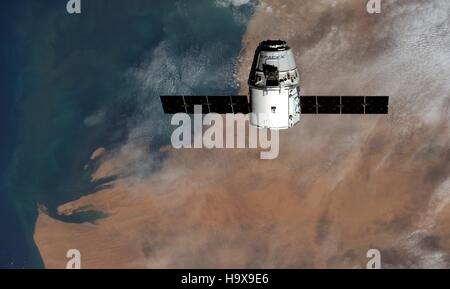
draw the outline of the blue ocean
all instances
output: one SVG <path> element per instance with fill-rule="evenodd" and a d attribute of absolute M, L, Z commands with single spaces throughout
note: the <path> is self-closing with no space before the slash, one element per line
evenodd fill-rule
<path fill-rule="evenodd" d="M 233 78 L 234 64 L 241 48 L 241 38 L 253 9 L 253 3 L 235 5 L 235 1 L 215 0 L 168 1 L 130 0 L 82 0 L 82 14 L 72 16 L 66 12 L 66 0 L 21 0 L 2 3 L 0 33 L 1 37 L 0 120 L 1 147 L 0 152 L 0 268 L 43 268 L 43 263 L 33 239 L 34 228 L 39 205 L 53 217 L 65 222 L 88 222 L 105 216 L 100 212 L 89 211 L 66 217 L 58 215 L 56 208 L 61 204 L 95 192 L 98 187 L 112 180 L 107 179 L 92 183 L 90 177 L 95 167 L 84 168 L 95 148 L 116 149 L 130 137 L 150 147 L 150 152 L 157 152 L 161 146 L 169 143 L 170 118 L 162 113 L 159 103 L 159 94 L 192 93 L 210 93 L 221 94 L 237 92 L 238 88 Z M 148 175 L 158 168 L 158 153 L 155 162 L 148 166 Z"/>

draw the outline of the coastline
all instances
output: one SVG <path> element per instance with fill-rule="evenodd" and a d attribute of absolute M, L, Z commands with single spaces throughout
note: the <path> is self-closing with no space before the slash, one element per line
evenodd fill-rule
<path fill-rule="evenodd" d="M 138 231 L 147 226 L 146 211 L 152 207 L 152 200 L 141 197 L 136 203 L 137 188 L 147 189 L 155 181 L 144 180 L 140 183 L 128 172 L 123 172 L 131 166 L 143 161 L 136 158 L 142 157 L 145 161 L 155 154 L 152 147 L 149 151 L 149 145 L 133 141 L 118 148 L 110 150 L 107 144 L 103 147 L 93 148 L 84 166 L 84 173 L 90 174 L 93 189 L 96 183 L 105 180 L 111 180 L 97 188 L 95 193 L 84 196 L 77 200 L 62 204 L 55 210 L 54 215 L 58 214 L 58 219 L 54 219 L 41 208 L 38 209 L 39 216 L 36 221 L 34 239 L 39 249 L 46 268 L 64 268 L 67 261 L 65 254 L 69 248 L 78 248 L 83 253 L 83 268 L 145 268 L 149 266 L 147 261 L 150 242 L 146 240 L 148 236 L 142 235 Z M 232 27 L 227 27 L 229 31 L 221 36 L 214 36 L 204 43 L 211 42 L 224 59 L 237 48 L 228 47 L 234 42 L 241 39 L 235 35 L 244 28 L 241 17 L 249 13 L 252 8 L 245 4 L 241 10 L 238 6 L 228 7 L 226 3 L 215 6 L 211 4 L 207 9 L 215 9 L 211 15 L 218 17 L 223 21 L 223 25 L 231 25 L 228 21 L 232 21 Z M 85 210 L 104 213 L 106 217 L 97 219 L 93 222 L 75 223 L 73 216 Z M 225 77 L 231 76 L 230 60 L 222 64 L 223 59 L 203 60 L 218 65 L 218 69 L 226 69 Z M 155 50 L 156 58 L 170 56 L 165 54 L 164 48 L 169 49 L 166 41 L 162 41 Z M 126 73 L 136 73 L 138 77 L 147 77 L 145 69 L 152 70 L 145 61 L 140 68 Z M 217 91 L 224 90 L 224 85 L 231 85 L 230 89 L 236 89 L 232 79 L 226 81 L 231 84 L 218 85 L 211 83 Z M 193 83 L 193 89 L 204 89 L 194 78 L 195 74 L 188 77 Z M 158 151 L 162 155 L 170 155 L 171 151 L 162 146 Z M 179 65 L 188 65 L 193 59 L 188 58 Z M 116 175 L 121 175 L 122 171 L 126 176 L 119 180 L 115 181 Z M 218 23 L 209 32 L 222 29 Z M 167 267 L 165 263 L 157 263 L 155 267 Z M 203 17 L 200 21 L 207 21 L 209 16 L 197 15 Z M 194 36 L 198 38 L 201 31 L 193 31 Z M 191 12 L 197 14 L 200 10 L 194 7 Z M 186 22 L 185 14 L 181 14 L 181 20 Z M 199 51 L 194 47 L 194 53 L 203 53 L 206 51 Z M 237 18 L 233 20 L 231 16 L 234 12 Z M 169 20 L 169 30 L 174 27 Z M 98 249 L 97 244 L 106 244 Z M 168 64 L 172 63 L 173 59 L 168 59 Z M 174 77 L 170 74 L 165 77 Z M 180 35 L 180 41 L 184 40 Z"/>

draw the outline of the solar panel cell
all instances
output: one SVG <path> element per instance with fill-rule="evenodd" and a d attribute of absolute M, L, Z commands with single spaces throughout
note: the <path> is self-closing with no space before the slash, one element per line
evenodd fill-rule
<path fill-rule="evenodd" d="M 321 114 L 340 114 L 340 96 L 319 96 L 317 97 L 318 107 L 318 113 Z"/>
<path fill-rule="evenodd" d="M 162 104 L 164 112 L 169 114 L 173 114 L 181 112 L 186 112 L 186 109 L 184 103 L 183 96 L 179 95 L 161 95 L 160 97 Z"/>
<path fill-rule="evenodd" d="M 306 114 L 316 114 L 317 112 L 316 96 L 301 96 L 300 99 L 301 113 Z"/>
<path fill-rule="evenodd" d="M 387 96 L 366 96 L 365 99 L 365 113 L 368 114 L 387 114 L 388 112 L 389 97 Z"/>
<path fill-rule="evenodd" d="M 344 114 L 364 114 L 364 96 L 342 96 L 341 99 L 341 113 Z"/>

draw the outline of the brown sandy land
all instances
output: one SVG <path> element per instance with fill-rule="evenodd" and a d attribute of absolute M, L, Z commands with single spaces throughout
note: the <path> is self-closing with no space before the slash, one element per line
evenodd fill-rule
<path fill-rule="evenodd" d="M 259 41 L 266 38 L 287 39 L 295 49 L 297 62 L 302 71 L 303 89 L 304 94 L 390 94 L 392 99 L 391 114 L 387 116 L 305 116 L 299 126 L 280 133 L 280 156 L 276 160 L 261 161 L 256 150 L 161 150 L 169 156 L 158 172 L 147 178 L 129 177 L 119 179 L 114 186 L 60 207 L 60 212 L 69 213 L 77 208 L 90 205 L 111 215 L 93 224 L 68 224 L 56 221 L 41 212 L 37 221 L 35 239 L 48 268 L 65 268 L 65 252 L 74 247 L 81 251 L 84 268 L 123 267 L 131 268 L 228 267 L 365 267 L 367 249 L 380 248 L 384 267 L 448 267 L 449 239 L 450 230 L 448 184 L 450 170 L 448 92 L 441 84 L 439 62 L 422 62 L 406 42 L 399 41 L 395 26 L 401 32 L 405 29 L 397 16 L 403 13 L 414 13 L 415 1 L 390 1 L 385 7 L 390 9 L 380 15 L 366 15 L 362 1 L 270 1 L 262 2 L 249 24 L 243 43 L 245 48 L 241 54 L 239 77 L 245 83 L 253 51 Z M 115 174 L 126 175 L 133 158 L 146 153 L 145 148 L 138 147 L 115 154 L 107 154 L 93 178 Z M 432 99 L 436 109 L 431 120 L 416 112 L 425 98 Z M 436 92 L 445 98 L 443 104 L 435 96 Z M 401 21 L 409 21 L 403 14 Z"/>
<path fill-rule="evenodd" d="M 90 160 L 93 161 L 97 159 L 102 156 L 105 152 L 105 148 L 101 147 L 97 149 L 91 154 Z"/>

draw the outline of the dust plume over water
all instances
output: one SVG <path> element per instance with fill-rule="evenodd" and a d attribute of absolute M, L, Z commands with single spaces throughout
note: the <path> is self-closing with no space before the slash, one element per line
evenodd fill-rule
<path fill-rule="evenodd" d="M 280 156 L 273 161 L 261 160 L 257 151 L 237 150 L 172 150 L 161 152 L 168 155 L 160 169 L 150 176 L 142 177 L 132 161 L 146 154 L 146 147 L 131 141 L 115 153 L 105 152 L 94 179 L 111 175 L 119 176 L 112 187 L 61 206 L 59 211 L 68 215 L 79 207 L 90 205 L 110 215 L 94 224 L 68 224 L 53 220 L 41 212 L 37 224 L 35 238 L 47 267 L 64 267 L 67 248 L 78 248 L 82 253 L 84 267 L 143 267 L 156 268 L 203 267 L 282 268 L 365 267 L 367 250 L 374 248 L 381 250 L 383 267 L 449 267 L 450 237 L 450 140 L 449 136 L 450 78 L 450 3 L 446 1 L 382 1 L 382 14 L 368 15 L 364 1 L 285 1 L 267 0 L 259 3 L 246 31 L 237 76 L 244 94 L 247 90 L 245 83 L 254 49 L 260 40 L 268 38 L 286 39 L 294 51 L 302 77 L 302 93 L 313 95 L 391 95 L 390 115 L 383 116 L 304 116 L 300 124 L 280 134 Z"/>

